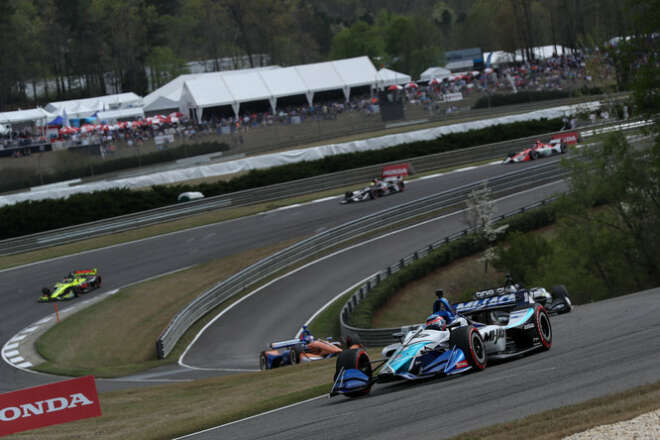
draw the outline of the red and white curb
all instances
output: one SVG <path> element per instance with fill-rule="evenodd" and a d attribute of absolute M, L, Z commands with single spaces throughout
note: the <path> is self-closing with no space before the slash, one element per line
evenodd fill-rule
<path fill-rule="evenodd" d="M 52 313 L 36 322 L 21 330 L 5 343 L 1 351 L 2 359 L 11 366 L 21 370 L 34 373 L 30 368 L 34 366 L 33 361 L 39 357 L 34 347 L 34 343 L 36 339 L 57 323 L 56 313 Z M 105 298 L 118 292 L 118 288 L 105 293 L 83 301 L 79 302 L 59 311 L 60 318 L 63 318 Z"/>

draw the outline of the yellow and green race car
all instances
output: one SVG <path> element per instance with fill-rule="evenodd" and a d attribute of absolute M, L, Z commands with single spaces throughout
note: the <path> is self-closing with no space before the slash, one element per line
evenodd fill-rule
<path fill-rule="evenodd" d="M 42 294 L 38 302 L 46 302 L 66 300 L 75 298 L 80 294 L 87 293 L 94 289 L 99 288 L 102 280 L 96 268 L 93 269 L 72 271 L 61 281 L 56 283 L 52 289 L 45 287 L 42 290 Z"/>

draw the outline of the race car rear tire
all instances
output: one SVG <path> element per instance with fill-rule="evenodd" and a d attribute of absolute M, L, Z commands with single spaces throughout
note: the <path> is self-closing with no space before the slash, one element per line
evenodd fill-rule
<path fill-rule="evenodd" d="M 535 310 L 534 318 L 535 328 L 540 345 L 543 350 L 549 350 L 552 345 L 552 329 L 549 316 L 547 312 L 543 306 L 537 304 Z"/>
<path fill-rule="evenodd" d="M 530 153 L 530 160 L 534 160 L 538 159 L 539 156 L 537 151 L 533 150 Z"/>
<path fill-rule="evenodd" d="M 101 276 L 97 276 L 94 284 L 95 286 L 95 288 L 100 288 L 102 283 L 102 278 Z"/>
<path fill-rule="evenodd" d="M 267 357 L 265 351 L 262 351 L 259 356 L 259 366 L 261 371 L 268 369 Z"/>
<path fill-rule="evenodd" d="M 336 381 L 339 374 L 342 370 L 357 369 L 369 377 L 368 378 L 371 382 L 373 372 L 368 354 L 364 349 L 360 348 L 356 349 L 348 349 L 341 352 L 337 358 L 336 365 L 336 370 L 333 378 L 333 382 Z M 356 397 L 368 394 L 370 391 L 370 386 L 369 388 L 351 393 L 344 394 L 349 397 Z"/>
<path fill-rule="evenodd" d="M 449 342 L 450 346 L 455 346 L 463 351 L 466 359 L 476 372 L 482 370 L 487 367 L 487 358 L 485 344 L 481 335 L 476 328 L 470 325 L 457 328 L 451 332 Z"/>
<path fill-rule="evenodd" d="M 564 154 L 566 152 L 567 148 L 566 143 L 562 142 L 561 141 L 560 148 L 560 154 Z"/>

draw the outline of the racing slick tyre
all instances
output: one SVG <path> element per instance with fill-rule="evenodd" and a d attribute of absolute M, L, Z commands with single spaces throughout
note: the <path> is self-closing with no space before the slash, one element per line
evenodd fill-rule
<path fill-rule="evenodd" d="M 96 289 L 100 288 L 102 283 L 102 279 L 101 276 L 97 276 L 93 284 Z"/>
<path fill-rule="evenodd" d="M 78 286 L 76 286 L 72 288 L 72 293 L 73 291 L 74 297 L 78 298 L 77 297 L 82 293 L 84 293 L 84 290 Z"/>
<path fill-rule="evenodd" d="M 259 366 L 261 371 L 268 369 L 267 357 L 265 351 L 262 351 L 259 355 Z"/>
<path fill-rule="evenodd" d="M 537 151 L 533 150 L 530 153 L 530 160 L 534 160 L 538 159 L 539 156 Z"/>
<path fill-rule="evenodd" d="M 296 345 L 289 350 L 289 361 L 291 365 L 299 364 L 300 360 L 300 355 L 301 351 Z"/>
<path fill-rule="evenodd" d="M 376 198 L 376 195 L 375 195 L 373 190 L 370 190 L 369 193 L 369 199 L 372 200 Z"/>
<path fill-rule="evenodd" d="M 535 308 L 535 312 L 533 321 L 535 325 L 536 335 L 539 339 L 540 345 L 543 350 L 549 350 L 552 345 L 552 330 L 549 316 L 547 312 L 544 307 L 539 304 L 537 304 Z"/>
<path fill-rule="evenodd" d="M 566 144 L 565 142 L 561 142 L 560 147 L 560 154 L 564 154 L 566 152 L 567 148 Z"/>
<path fill-rule="evenodd" d="M 555 313 L 560 314 L 569 313 L 572 309 L 572 304 L 568 295 L 566 287 L 563 285 L 558 285 L 551 288 L 552 303 L 551 306 Z M 556 305 L 560 305 L 560 303 L 564 307 L 557 307 L 555 310 Z"/>
<path fill-rule="evenodd" d="M 487 358 L 485 344 L 481 335 L 477 329 L 471 325 L 457 328 L 451 332 L 449 343 L 450 346 L 455 346 L 463 351 L 466 359 L 476 372 L 482 370 L 487 367 Z"/>
<path fill-rule="evenodd" d="M 342 370 L 357 369 L 369 377 L 371 382 L 372 376 L 372 369 L 370 360 L 365 350 L 361 348 L 353 349 L 343 350 L 339 355 L 336 362 L 336 370 L 333 378 L 333 382 L 337 380 L 337 377 Z M 369 388 L 351 393 L 346 393 L 346 396 L 351 397 L 356 397 L 368 394 L 370 391 L 370 386 Z"/>

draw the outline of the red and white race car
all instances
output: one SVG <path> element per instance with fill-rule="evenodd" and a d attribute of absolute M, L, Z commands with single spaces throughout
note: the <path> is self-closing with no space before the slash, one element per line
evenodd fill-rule
<path fill-rule="evenodd" d="M 569 144 L 576 144 L 579 139 L 579 134 L 575 132 L 553 135 L 552 139 L 547 143 L 537 140 L 533 146 L 516 153 L 510 153 L 502 163 L 513 163 L 524 162 L 544 157 L 550 156 L 554 154 L 562 154 L 566 152 Z"/>

